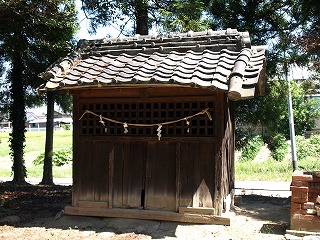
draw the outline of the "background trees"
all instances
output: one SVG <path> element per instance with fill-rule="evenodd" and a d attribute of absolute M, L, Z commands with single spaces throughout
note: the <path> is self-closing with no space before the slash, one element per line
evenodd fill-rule
<path fill-rule="evenodd" d="M 11 153 L 13 160 L 13 182 L 22 184 L 25 180 L 24 156 L 23 152 L 25 137 L 25 107 L 27 103 L 34 102 L 35 97 L 35 93 L 34 89 L 40 84 L 38 74 L 44 71 L 47 66 L 71 50 L 71 40 L 77 27 L 75 6 L 72 1 L 62 0 L 37 0 L 33 1 L 23 0 L 0 0 L 0 50 L 3 60 L 10 64 L 7 77 L 10 85 L 9 111 L 13 129 L 10 138 Z"/>
<path fill-rule="evenodd" d="M 238 123 L 242 123 L 255 126 L 262 126 L 266 129 L 268 129 L 268 134 L 271 138 L 280 133 L 286 138 L 289 139 L 288 116 L 288 104 L 287 100 L 288 92 L 287 82 L 284 80 L 276 80 L 267 82 L 266 91 L 266 96 L 256 100 L 252 99 L 244 103 L 238 102 L 238 113 L 236 117 Z M 316 106 L 320 103 L 315 99 L 305 95 L 306 91 L 303 82 L 295 82 L 291 81 L 292 102 L 294 111 L 295 121 L 295 131 L 297 135 L 304 135 L 306 130 L 311 130 L 314 126 L 314 118 L 320 116 L 320 109 Z"/>
<path fill-rule="evenodd" d="M 209 28 L 216 30 L 230 28 L 235 28 L 241 31 L 249 31 L 253 45 L 268 45 L 268 75 L 270 79 L 283 74 L 283 68 L 284 64 L 308 65 L 312 58 L 315 62 L 314 66 L 319 66 L 319 5 L 316 0 L 273 0 L 269 1 L 259 0 L 247 0 L 243 1 L 233 0 L 218 0 L 214 1 L 204 0 L 154 0 L 150 1 L 142 0 L 115 0 L 109 1 L 87 0 L 81 0 L 82 4 L 82 9 L 90 20 L 91 26 L 91 30 L 94 31 L 100 26 L 118 25 L 119 34 L 130 35 L 137 33 L 140 34 L 147 34 L 149 29 L 154 28 L 160 33 L 175 31 L 186 31 L 190 30 L 197 31 Z"/>
<path fill-rule="evenodd" d="M 320 85 L 319 81 L 320 75 L 320 17 L 319 19 L 320 11 L 320 3 L 316 0 L 303 0 L 301 8 L 302 8 L 302 15 L 304 19 L 306 19 L 307 24 L 303 27 L 300 33 L 296 36 L 295 41 L 297 44 L 299 50 L 303 53 L 307 63 L 313 72 L 312 81 L 313 89 L 317 93 L 319 93 Z"/>
<path fill-rule="evenodd" d="M 267 64 L 267 81 L 266 96 L 258 99 L 237 103 L 237 120 L 249 123 L 253 125 L 257 124 L 261 124 L 268 129 L 271 137 L 280 133 L 287 137 L 289 132 L 288 124 L 287 99 L 288 94 L 287 85 L 285 81 L 285 75 L 288 67 L 293 65 L 314 67 L 319 65 L 319 21 L 319 5 L 313 0 L 301 0 L 297 1 L 289 0 L 273 0 L 269 1 L 257 0 L 236 1 L 232 0 L 219 0 L 210 2 L 209 10 L 213 18 L 212 28 L 225 28 L 230 27 L 249 31 L 253 45 L 268 45 Z M 297 134 L 304 134 L 305 130 L 309 129 L 313 123 L 313 117 L 319 116 L 319 112 L 314 110 L 316 104 L 313 100 L 303 97 L 308 93 L 306 87 L 305 80 L 300 80 L 300 83 L 294 84 L 293 93 L 293 100 L 296 131 Z M 309 88 L 317 89 L 317 85 L 312 82 L 309 86 Z"/>
<path fill-rule="evenodd" d="M 152 5 L 157 3 L 157 1 L 137 0 L 131 0 L 127 1 L 123 0 L 99 1 L 93 0 L 81 0 L 82 4 L 82 9 L 85 13 L 87 18 L 90 19 L 90 25 L 93 32 L 100 26 L 108 26 L 113 24 L 117 29 L 120 33 L 125 34 L 131 35 L 136 33 L 139 34 L 147 35 L 150 26 L 149 23 L 149 15 L 151 12 L 153 7 Z"/>
<path fill-rule="evenodd" d="M 268 75 L 267 97 L 243 102 L 238 107 L 237 115 L 243 120 L 247 119 L 253 124 L 259 123 L 268 124 L 272 122 L 278 127 L 268 126 L 272 132 L 287 131 L 286 114 L 286 100 L 280 98 L 286 95 L 286 85 L 278 80 L 283 78 L 285 70 L 284 65 L 296 64 L 300 66 L 307 66 L 316 73 L 308 84 L 304 83 L 302 90 L 298 86 L 299 98 L 294 96 L 295 118 L 298 133 L 309 127 L 309 122 L 315 112 L 310 109 L 315 105 L 309 105 L 303 96 L 305 92 L 319 92 L 319 69 L 320 27 L 319 18 L 320 12 L 318 0 L 246 0 L 242 1 L 234 0 L 150 0 L 113 0 L 109 1 L 91 0 L 81 0 L 82 8 L 90 20 L 92 33 L 100 26 L 115 26 L 121 35 L 148 34 L 148 30 L 152 28 L 157 30 L 160 34 L 172 31 L 197 31 L 209 28 L 216 30 L 228 28 L 236 28 L 240 31 L 249 31 L 253 45 L 268 45 L 267 66 Z M 12 150 L 14 177 L 14 182 L 23 182 L 25 174 L 23 164 L 24 126 L 25 106 L 33 104 L 36 99 L 34 89 L 39 86 L 38 74 L 60 57 L 65 55 L 70 51 L 73 44 L 72 40 L 77 28 L 77 21 L 74 1 L 60 0 L 0 0 L 0 74 L 5 63 L 9 63 L 6 78 L 6 83 L 0 87 L 1 109 L 9 106 L 10 118 L 13 124 L 13 128 L 10 145 Z M 50 146 L 47 152 L 43 183 L 50 183 L 52 178 L 50 163 Z M 267 117 L 274 117 L 274 121 L 268 121 Z M 57 99 L 56 95 L 48 99 Z M 277 115 L 270 114 L 278 110 Z M 284 94 L 278 96 L 279 91 Z M 9 88 L 10 94 L 6 93 Z"/>
<path fill-rule="evenodd" d="M 147 35 L 150 28 L 156 28 L 159 33 L 171 31 L 175 31 L 184 32 L 190 30 L 197 31 L 205 29 L 209 27 L 209 15 L 202 17 L 206 14 L 207 6 L 210 0 L 153 0 L 149 1 L 143 0 L 116 0 L 108 1 L 86 0 L 81 0 L 82 4 L 82 9 L 90 21 L 91 31 L 95 32 L 96 29 L 100 26 L 113 26 L 118 30 L 120 34 L 129 35 L 138 34 Z"/>

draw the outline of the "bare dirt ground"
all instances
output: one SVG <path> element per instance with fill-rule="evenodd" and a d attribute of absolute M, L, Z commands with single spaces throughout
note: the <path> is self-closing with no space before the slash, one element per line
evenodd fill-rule
<path fill-rule="evenodd" d="M 14 186 L 7 183 L 0 183 L 0 239 L 109 239 L 113 240 L 142 239 L 244 239 L 285 239 L 284 234 L 289 222 L 290 204 L 290 199 L 259 196 L 242 196 L 242 203 L 234 207 L 233 212 L 234 216 L 231 221 L 231 226 L 192 224 L 184 224 L 172 222 L 166 222 L 129 219 L 64 216 L 55 220 L 56 214 L 62 210 L 65 206 L 71 204 L 71 186 L 56 186 L 52 187 L 35 185 L 21 186 Z"/>

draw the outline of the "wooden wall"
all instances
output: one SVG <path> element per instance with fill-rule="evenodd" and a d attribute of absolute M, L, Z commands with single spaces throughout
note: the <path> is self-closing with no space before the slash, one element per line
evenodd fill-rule
<path fill-rule="evenodd" d="M 202 207 L 213 208 L 214 190 L 214 142 L 210 141 L 196 142 L 181 142 L 161 140 L 160 142 L 153 140 L 145 141 L 125 140 L 119 141 L 104 139 L 98 140 L 81 138 L 78 142 L 79 149 L 75 163 L 76 172 L 74 176 L 75 194 L 77 205 L 82 206 L 88 202 L 99 202 L 107 207 L 120 208 L 130 208 L 156 210 L 178 211 L 179 206 L 188 207 Z"/>
<path fill-rule="evenodd" d="M 232 107 L 223 93 L 214 93 L 209 90 L 184 88 L 143 89 L 109 89 L 103 93 L 103 90 L 74 92 L 74 164 L 73 175 L 74 179 L 73 194 L 73 207 L 89 207 L 156 210 L 179 212 L 179 208 L 189 207 L 194 208 L 206 208 L 213 209 L 213 213 L 220 215 L 226 207 L 225 200 L 232 191 L 234 183 L 233 156 L 234 147 L 233 120 Z M 176 136 L 172 135 L 162 136 L 160 142 L 153 134 L 139 136 L 139 134 L 126 136 L 121 135 L 93 134 L 83 134 L 83 127 L 79 118 L 83 112 L 82 106 L 87 103 L 132 102 L 209 102 L 211 107 L 210 112 L 214 119 L 211 123 L 214 130 L 201 135 L 201 131 L 196 132 L 196 136 Z M 203 120 L 197 120 L 198 124 Z"/>

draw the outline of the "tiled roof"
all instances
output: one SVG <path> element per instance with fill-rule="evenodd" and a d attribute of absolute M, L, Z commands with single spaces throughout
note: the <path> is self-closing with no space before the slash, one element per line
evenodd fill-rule
<path fill-rule="evenodd" d="M 221 31 L 190 32 L 182 34 L 159 36 L 138 36 L 112 39 L 92 40 L 83 40 L 79 41 L 77 50 L 48 69 L 42 76 L 46 82 L 38 88 L 38 92 L 61 89 L 75 89 L 87 87 L 93 88 L 98 87 L 105 87 L 123 84 L 129 85 L 136 84 L 168 84 L 209 88 L 228 92 L 228 97 L 232 100 L 249 98 L 263 93 L 265 73 L 265 49 L 260 47 L 252 47 L 248 32 L 241 32 L 231 29 Z"/>

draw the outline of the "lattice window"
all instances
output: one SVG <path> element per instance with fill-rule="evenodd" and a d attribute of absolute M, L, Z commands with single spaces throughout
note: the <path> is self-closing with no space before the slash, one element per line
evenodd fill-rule
<path fill-rule="evenodd" d="M 107 103 L 95 104 L 89 103 L 87 104 L 83 103 L 80 107 L 80 114 L 88 110 L 104 117 L 116 120 L 121 122 L 125 122 L 135 124 L 157 124 L 180 119 L 186 117 L 193 115 L 209 107 L 209 112 L 213 117 L 211 122 L 205 114 L 199 115 L 189 120 L 189 126 L 184 121 L 162 126 L 162 136 L 214 136 L 214 116 L 213 114 L 214 104 L 213 102 L 161 102 L 159 103 Z M 142 136 L 157 135 L 157 127 L 138 127 L 132 126 L 128 127 L 128 133 L 124 135 L 124 130 L 123 125 L 107 121 L 105 121 L 105 127 L 99 122 L 100 118 L 94 115 L 86 114 L 80 121 L 80 135 L 106 135 L 121 136 L 140 135 Z"/>

